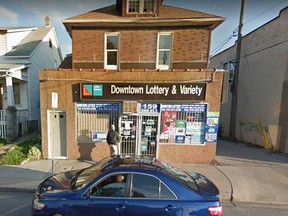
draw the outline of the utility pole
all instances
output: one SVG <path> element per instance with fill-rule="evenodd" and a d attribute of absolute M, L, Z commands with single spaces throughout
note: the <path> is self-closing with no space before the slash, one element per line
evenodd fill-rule
<path fill-rule="evenodd" d="M 236 51 L 236 56 L 235 71 L 232 96 L 232 102 L 230 120 L 230 131 L 229 138 L 235 140 L 236 138 L 236 134 L 237 118 L 237 114 L 238 90 L 238 86 L 240 71 L 240 61 L 241 55 L 242 35 L 242 31 L 244 20 L 244 16 L 245 0 L 242 0 L 241 4 L 240 21 L 239 19 L 238 35 Z"/>

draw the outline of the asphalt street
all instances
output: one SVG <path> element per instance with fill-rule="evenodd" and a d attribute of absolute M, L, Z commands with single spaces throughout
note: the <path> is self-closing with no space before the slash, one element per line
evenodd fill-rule
<path fill-rule="evenodd" d="M 223 203 L 223 215 L 226 216 L 269 216 L 273 215 L 282 216 L 286 216 L 288 211 L 288 206 L 282 205 L 277 205 L 257 204 L 233 203 L 235 204 L 227 203 Z M 0 208 L 1 216 L 31 216 L 31 205 L 34 194 L 33 193 L 19 192 L 18 193 L 12 192 L 0 192 L 0 204 L 1 202 Z"/>

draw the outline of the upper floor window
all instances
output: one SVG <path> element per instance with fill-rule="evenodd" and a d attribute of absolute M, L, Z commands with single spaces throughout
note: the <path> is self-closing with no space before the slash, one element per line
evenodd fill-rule
<path fill-rule="evenodd" d="M 108 69 L 117 69 L 118 67 L 119 51 L 119 34 L 117 33 L 107 33 L 105 36 L 105 68 Z"/>
<path fill-rule="evenodd" d="M 160 33 L 158 34 L 158 38 L 157 57 L 157 69 L 169 69 L 171 65 L 171 57 L 172 39 L 172 34 L 170 33 Z"/>
<path fill-rule="evenodd" d="M 155 0 L 129 0 L 127 1 L 128 3 L 127 7 L 128 9 L 128 13 L 155 13 Z"/>

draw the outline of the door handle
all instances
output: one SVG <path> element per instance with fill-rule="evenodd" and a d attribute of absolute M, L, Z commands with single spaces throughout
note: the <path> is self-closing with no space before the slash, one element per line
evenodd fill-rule
<path fill-rule="evenodd" d="M 180 206 L 167 205 L 165 208 L 166 211 L 171 212 L 169 211 L 174 211 L 180 208 Z"/>
<path fill-rule="evenodd" d="M 126 209 L 126 205 L 124 204 L 120 204 L 116 205 L 116 210 L 118 211 L 122 211 Z"/>

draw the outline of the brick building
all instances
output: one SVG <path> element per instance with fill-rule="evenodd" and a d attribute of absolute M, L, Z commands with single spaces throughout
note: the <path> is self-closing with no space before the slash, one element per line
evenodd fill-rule
<path fill-rule="evenodd" d="M 72 39 L 72 55 L 66 58 L 58 70 L 42 70 L 40 77 L 41 85 L 42 139 L 44 157 L 51 158 L 53 154 L 57 158 L 80 159 L 90 159 L 97 160 L 109 155 L 109 149 L 105 139 L 110 125 L 115 124 L 121 135 L 121 154 L 136 154 L 155 157 L 170 162 L 211 163 L 215 158 L 219 111 L 222 95 L 223 82 L 226 78 L 224 71 L 207 69 L 210 47 L 211 31 L 225 20 L 221 17 L 190 10 L 163 5 L 161 0 L 118 0 L 114 5 L 69 18 L 63 22 Z M 58 93 L 58 108 L 52 109 L 52 92 Z"/>

